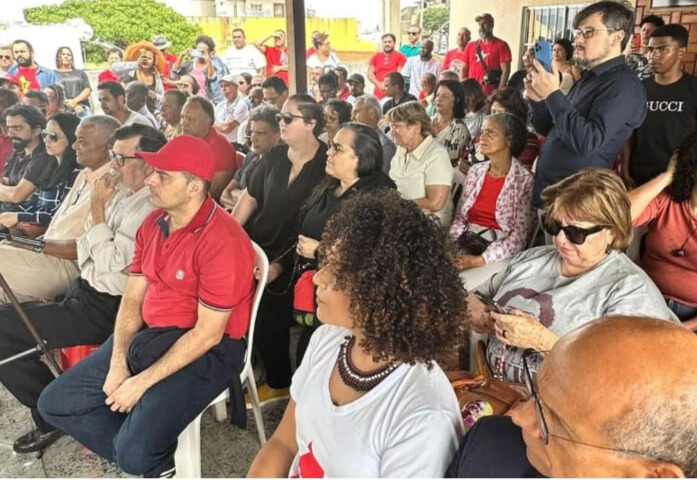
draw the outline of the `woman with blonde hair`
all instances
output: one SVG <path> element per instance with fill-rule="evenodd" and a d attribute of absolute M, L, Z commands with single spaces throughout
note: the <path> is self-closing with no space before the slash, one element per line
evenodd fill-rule
<path fill-rule="evenodd" d="M 453 177 L 453 169 L 448 151 L 432 135 L 432 123 L 423 106 L 416 101 L 404 103 L 393 108 L 386 114 L 386 121 L 390 123 L 391 130 L 397 149 L 391 164 L 389 175 L 396 184 L 399 192 L 404 198 L 412 200 L 427 214 L 432 215 L 439 220 L 442 225 L 449 226 L 452 219 L 453 205 L 449 195 Z"/>
<path fill-rule="evenodd" d="M 606 169 L 585 170 L 546 188 L 542 194 L 545 205 L 543 225 L 548 234 L 554 237 L 553 245 L 537 247 L 523 252 L 513 259 L 507 268 L 476 289 L 477 294 L 498 303 L 485 312 L 484 304 L 472 293 L 469 302 L 472 312 L 471 326 L 474 331 L 489 335 L 486 360 L 494 375 L 519 383 L 524 383 L 523 355 L 528 348 L 538 352 L 549 351 L 559 337 L 584 324 L 598 318 L 616 315 L 644 316 L 678 322 L 666 304 L 660 292 L 645 272 L 621 252 L 631 243 L 631 225 L 630 202 L 625 188 L 618 176 Z M 537 354 L 531 366 L 536 367 L 540 358 Z"/>

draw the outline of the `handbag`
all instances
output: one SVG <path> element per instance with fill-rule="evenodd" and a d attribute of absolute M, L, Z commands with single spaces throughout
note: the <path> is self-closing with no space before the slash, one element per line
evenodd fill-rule
<path fill-rule="evenodd" d="M 501 78 L 502 74 L 502 70 L 489 70 L 483 56 L 479 40 L 476 45 L 476 53 L 479 61 L 485 73 L 483 78 L 482 83 L 486 85 L 499 85 Z"/>
<path fill-rule="evenodd" d="M 493 415 L 504 415 L 517 404 L 529 397 L 526 387 L 502 380 L 497 379 L 493 377 L 486 361 L 484 341 L 477 344 L 476 367 L 475 372 L 461 371 L 454 371 L 446 372 L 458 400 L 465 429 L 467 432 L 481 417 Z"/>
<path fill-rule="evenodd" d="M 293 311 L 293 317 L 296 322 L 302 326 L 314 328 L 320 325 L 320 323 L 316 316 L 315 286 L 313 282 L 313 277 L 316 272 L 315 268 L 306 271 L 301 274 L 296 283 L 294 288 Z"/>
<path fill-rule="evenodd" d="M 458 238 L 456 244 L 457 244 L 457 248 L 460 254 L 476 256 L 481 255 L 492 242 L 482 237 L 482 234 L 493 230 L 490 229 L 486 229 L 476 233 L 468 230 L 462 233 Z"/>

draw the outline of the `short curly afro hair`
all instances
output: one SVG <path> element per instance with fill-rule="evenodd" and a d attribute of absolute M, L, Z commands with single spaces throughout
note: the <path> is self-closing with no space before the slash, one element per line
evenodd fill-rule
<path fill-rule="evenodd" d="M 465 292 L 453 262 L 453 255 L 442 227 L 426 217 L 414 203 L 404 199 L 394 190 L 384 189 L 359 195 L 345 201 L 340 211 L 330 219 L 323 233 L 319 249 L 320 257 L 334 273 L 337 289 L 345 291 L 350 300 L 350 312 L 357 327 L 361 329 L 364 336 L 360 346 L 377 361 L 396 360 L 407 363 L 423 362 L 430 366 L 435 358 L 445 351 L 463 345 L 469 318 Z"/>

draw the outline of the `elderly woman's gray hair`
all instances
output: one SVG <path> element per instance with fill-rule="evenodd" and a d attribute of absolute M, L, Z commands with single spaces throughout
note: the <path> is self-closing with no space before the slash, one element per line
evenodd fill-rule
<path fill-rule="evenodd" d="M 276 107 L 269 105 L 262 104 L 262 105 L 256 107 L 249 112 L 249 122 L 263 122 L 268 124 L 274 134 L 280 134 L 280 128 L 275 116 L 281 112 Z"/>
<path fill-rule="evenodd" d="M 366 94 L 356 97 L 355 105 L 362 103 L 366 105 L 366 107 L 373 111 L 375 118 L 379 121 L 383 115 L 382 108 L 377 98 L 372 95 Z"/>
<path fill-rule="evenodd" d="M 518 157 L 523 151 L 527 143 L 527 129 L 521 120 L 514 115 L 506 112 L 488 115 L 485 120 L 496 122 L 503 129 L 506 140 L 510 145 L 511 153 L 514 157 Z"/>
<path fill-rule="evenodd" d="M 411 101 L 399 105 L 389 110 L 386 116 L 387 122 L 394 123 L 402 122 L 408 125 L 421 125 L 421 136 L 424 138 L 431 134 L 432 128 L 432 122 L 425 109 L 419 102 Z"/>

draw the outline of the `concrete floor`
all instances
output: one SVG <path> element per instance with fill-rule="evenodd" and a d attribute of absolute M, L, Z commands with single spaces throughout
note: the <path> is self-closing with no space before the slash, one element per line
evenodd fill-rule
<path fill-rule="evenodd" d="M 29 410 L 22 406 L 0 383 L 0 478 L 50 478 L 61 477 L 84 478 L 125 478 L 129 476 L 119 470 L 116 465 L 102 459 L 82 446 L 72 438 L 65 436 L 48 448 L 41 458 L 34 454 L 17 454 L 13 452 L 12 445 L 14 440 L 31 429 L 33 425 Z M 251 410 L 248 413 L 248 430 L 242 430 L 228 422 L 217 423 L 210 411 L 205 414 L 202 420 L 201 440 L 202 444 L 202 477 L 207 478 L 232 477 L 244 477 L 260 446 Z M 287 401 L 271 403 L 262 409 L 265 423 L 267 436 L 271 435 L 280 421 Z"/>

